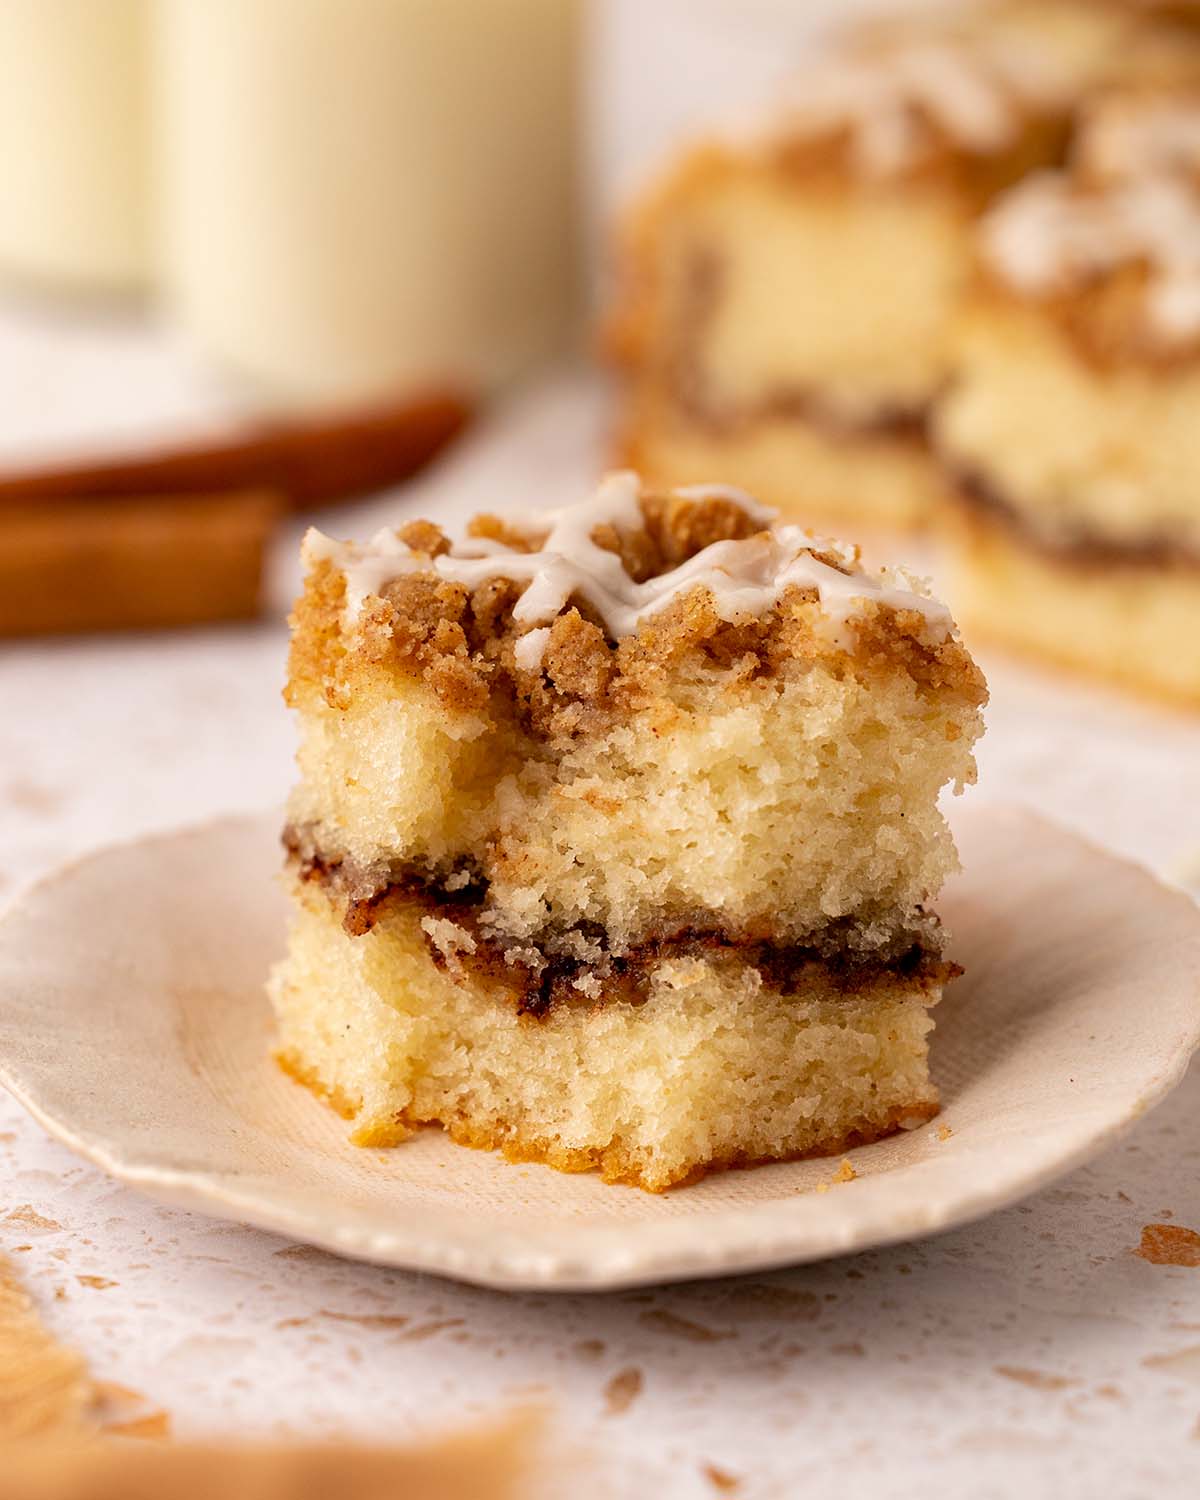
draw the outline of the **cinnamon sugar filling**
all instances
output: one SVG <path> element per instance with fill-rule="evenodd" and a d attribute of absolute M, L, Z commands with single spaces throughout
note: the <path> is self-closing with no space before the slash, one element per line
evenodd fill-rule
<path fill-rule="evenodd" d="M 1200 571 L 1200 552 L 1163 532 L 1148 533 L 1140 537 L 1116 540 L 1082 524 L 1066 522 L 1053 532 L 1037 524 L 994 483 L 978 470 L 952 464 L 948 465 L 952 480 L 951 490 L 965 510 L 1000 526 L 1032 549 L 1059 562 L 1081 568 L 1140 568 Z"/>
<path fill-rule="evenodd" d="M 487 879 L 466 865 L 447 875 L 412 867 L 376 878 L 345 860 L 325 859 L 302 832 L 289 826 L 282 836 L 291 867 L 303 882 L 318 885 L 333 903 L 343 906 L 342 926 L 351 937 L 366 936 L 381 920 L 402 910 L 418 914 L 430 960 L 450 977 L 483 981 L 504 991 L 518 1013 L 540 1019 L 563 1004 L 590 1007 L 618 1001 L 639 1004 L 647 998 L 653 973 L 666 962 L 690 959 L 734 960 L 757 971 L 765 986 L 784 993 L 800 989 L 815 970 L 847 1000 L 896 983 L 928 990 L 952 979 L 962 969 L 941 956 L 937 917 L 921 911 L 914 925 L 896 931 L 883 946 L 863 947 L 860 924 L 853 916 L 834 920 L 804 943 L 779 943 L 758 934 L 735 934 L 700 919 L 664 927 L 646 940 L 613 953 L 602 924 L 590 922 L 547 934 L 542 940 L 507 940 L 480 921 L 488 891 Z"/>

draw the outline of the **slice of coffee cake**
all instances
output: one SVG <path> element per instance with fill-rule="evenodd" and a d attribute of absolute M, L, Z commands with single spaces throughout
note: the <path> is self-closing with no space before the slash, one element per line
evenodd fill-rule
<path fill-rule="evenodd" d="M 781 525 L 746 495 L 717 487 L 644 494 L 634 474 L 612 475 L 592 500 L 554 512 L 479 517 L 453 546 L 435 525 L 416 521 L 358 546 L 308 534 L 306 587 L 295 612 L 288 699 L 301 718 L 300 772 L 286 837 L 295 913 L 288 954 L 272 980 L 282 1064 L 354 1120 L 354 1140 L 378 1146 L 436 1121 L 459 1141 L 659 1190 L 712 1169 L 838 1150 L 928 1118 L 937 1108 L 927 1066 L 928 1013 L 950 971 L 930 904 L 956 857 L 936 800 L 944 784 L 971 781 L 985 685 L 942 606 L 904 578 L 864 573 L 851 552 Z"/>
<path fill-rule="evenodd" d="M 957 492 L 946 516 L 959 561 L 958 602 L 972 629 L 1064 663 L 1189 703 L 1200 704 L 1200 186 L 1187 170 L 1186 135 L 1172 126 L 1173 149 L 1138 154 L 1158 171 L 1124 176 L 1116 137 L 1082 154 L 1077 174 L 1043 174 L 1012 191 L 981 226 L 981 275 L 959 327 L 957 380 L 938 409 L 935 440 Z M 1163 141 L 1150 98 L 1143 141 Z"/>
<path fill-rule="evenodd" d="M 619 286 L 607 344 L 625 382 L 623 457 L 657 483 L 678 484 L 720 475 L 805 520 L 901 525 L 923 522 L 942 486 L 924 440 L 928 411 L 949 376 L 947 335 L 970 269 L 974 218 L 998 193 L 1030 170 L 1062 160 L 1078 100 L 1110 69 L 1121 19 L 1074 6 L 997 4 L 858 30 L 802 68 L 760 129 L 721 136 L 687 149 L 634 209 L 619 251 Z"/>

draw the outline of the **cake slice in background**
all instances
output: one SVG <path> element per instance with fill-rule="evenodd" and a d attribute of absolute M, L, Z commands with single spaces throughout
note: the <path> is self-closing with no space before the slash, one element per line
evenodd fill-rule
<path fill-rule="evenodd" d="M 1146 176 L 1177 176 L 1200 188 L 1200 85 L 1152 81 L 1099 91 L 1082 111 L 1071 149 L 1071 167 L 1082 178 L 1100 182 L 1130 181 Z"/>
<path fill-rule="evenodd" d="M 937 800 L 942 787 L 971 780 L 985 686 L 943 607 L 907 579 L 866 573 L 850 552 L 770 521 L 749 497 L 721 489 L 644 494 L 635 475 L 617 474 L 590 501 L 555 512 L 480 517 L 456 545 L 428 522 L 412 522 L 361 547 L 308 534 L 306 588 L 297 608 L 287 697 L 301 719 L 300 773 L 286 838 L 294 917 L 288 953 L 272 981 L 282 1064 L 354 1120 L 355 1142 L 390 1145 L 424 1122 L 441 1124 L 458 1141 L 658 1190 L 713 1169 L 839 1150 L 929 1118 L 938 1107 L 927 1064 L 928 1013 L 951 972 L 931 903 L 956 858 Z"/>
<path fill-rule="evenodd" d="M 621 455 L 657 483 L 687 483 L 715 476 L 738 483 L 804 519 L 907 526 L 923 521 L 940 492 L 940 477 L 924 442 L 929 407 L 948 377 L 948 330 L 970 269 L 973 220 L 997 193 L 1032 169 L 1063 160 L 1075 111 L 1092 89 L 1115 78 L 1185 72 L 1198 55 L 1189 33 L 1171 39 L 1120 5 L 1010 3 L 950 10 L 857 30 L 799 72 L 767 124 L 687 149 L 633 211 L 620 248 L 619 286 L 607 344 L 624 377 Z"/>
<path fill-rule="evenodd" d="M 1200 705 L 1200 194 L 1185 170 L 1122 177 L 1112 141 L 1080 147 L 1089 174 L 1046 174 L 1014 189 L 980 226 L 980 280 L 960 322 L 956 344 L 957 378 L 938 411 L 935 442 L 955 491 L 947 512 L 960 575 L 955 599 L 971 631 L 1172 698 Z"/>

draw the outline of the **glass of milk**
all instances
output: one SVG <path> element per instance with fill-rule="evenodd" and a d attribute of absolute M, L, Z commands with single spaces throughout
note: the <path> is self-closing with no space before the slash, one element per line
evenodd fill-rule
<path fill-rule="evenodd" d="M 146 58 L 150 0 L 0 0 L 0 276 L 53 290 L 88 293 L 124 293 L 143 284 L 150 270 L 150 214 L 147 202 L 148 151 Z"/>
<path fill-rule="evenodd" d="M 160 0 L 155 79 L 157 173 L 163 296 L 171 316 L 196 347 L 286 398 L 349 399 L 447 381 L 486 390 L 517 375 L 568 340 L 578 299 L 577 194 L 578 0 Z"/>

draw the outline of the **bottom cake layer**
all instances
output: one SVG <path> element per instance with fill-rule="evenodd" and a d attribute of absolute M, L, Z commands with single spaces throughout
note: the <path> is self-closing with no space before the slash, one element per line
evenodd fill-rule
<path fill-rule="evenodd" d="M 1108 553 L 1103 560 L 1081 551 L 1078 557 L 1039 546 L 1004 518 L 956 505 L 950 517 L 957 576 L 951 599 L 965 632 L 1185 705 L 1200 705 L 1200 566 L 1181 560 L 1176 563 L 1131 557 L 1126 563 Z"/>
<path fill-rule="evenodd" d="M 417 904 L 389 904 L 365 934 L 348 935 L 340 911 L 319 886 L 297 880 L 288 955 L 271 978 L 281 1065 L 354 1122 L 352 1141 L 363 1146 L 395 1145 L 420 1124 L 440 1124 L 461 1144 L 500 1150 L 512 1160 L 538 1160 L 564 1171 L 600 1170 L 605 1178 L 659 1191 L 716 1169 L 837 1152 L 927 1120 L 938 1110 L 928 1071 L 929 1009 L 940 997 L 943 966 L 934 961 L 914 973 L 877 971 L 852 981 L 814 960 L 781 991 L 733 948 L 675 953 L 652 968 L 640 994 L 562 1001 L 540 1015 L 519 1012 L 502 977 L 434 961 Z"/>
<path fill-rule="evenodd" d="M 683 415 L 667 402 L 644 400 L 638 402 L 622 444 L 622 458 L 640 471 L 651 485 L 670 486 L 709 482 L 713 477 L 743 488 L 790 519 L 819 527 L 858 526 L 909 529 L 925 525 L 945 492 L 940 471 L 918 436 L 910 431 L 866 430 L 862 433 L 836 431 L 796 414 L 760 417 L 724 428 L 708 427 Z"/>

